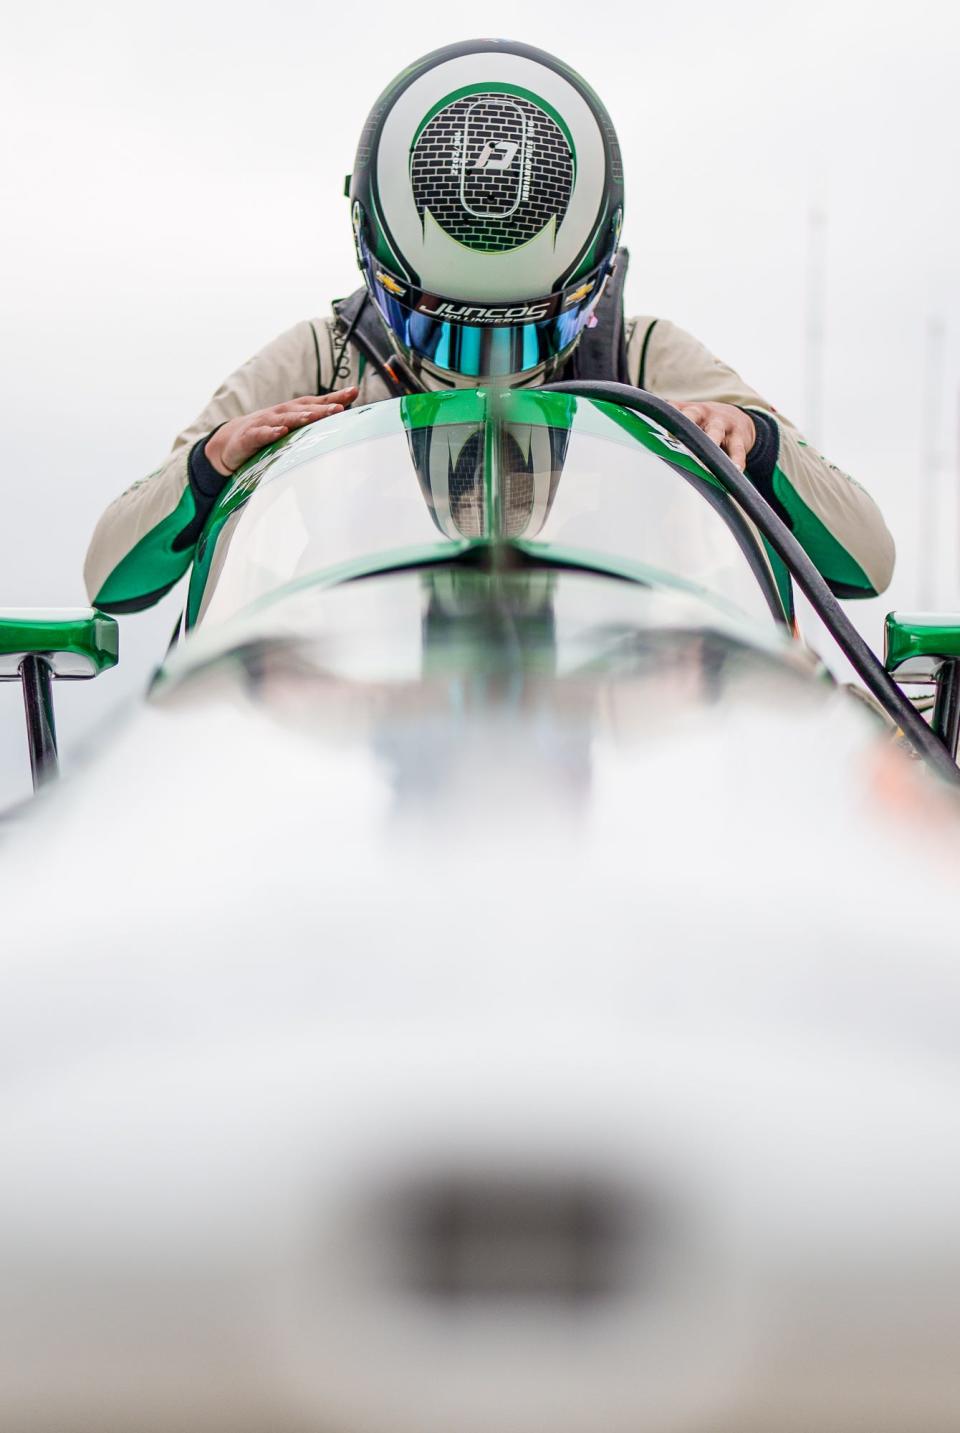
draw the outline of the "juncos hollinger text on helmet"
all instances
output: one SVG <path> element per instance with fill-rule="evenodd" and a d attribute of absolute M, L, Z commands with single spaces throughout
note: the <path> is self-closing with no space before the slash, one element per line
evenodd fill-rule
<path fill-rule="evenodd" d="M 542 50 L 505 41 L 479 40 L 437 49 L 403 72 L 378 100 L 362 131 L 349 190 L 358 257 L 368 290 L 401 355 L 416 369 L 422 365 L 453 381 L 532 376 L 563 361 L 587 325 L 613 263 L 621 227 L 623 192 L 620 153 L 612 123 L 598 98 L 575 72 Z"/>

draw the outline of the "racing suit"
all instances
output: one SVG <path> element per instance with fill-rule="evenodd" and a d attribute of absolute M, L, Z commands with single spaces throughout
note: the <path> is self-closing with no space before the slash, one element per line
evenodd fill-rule
<path fill-rule="evenodd" d="M 230 419 L 292 399 L 359 384 L 358 405 L 390 397 L 384 381 L 349 344 L 343 346 L 336 316 L 302 321 L 278 337 L 224 381 L 198 417 L 179 434 L 164 465 L 128 489 L 107 508 L 93 533 L 83 573 L 90 601 L 107 612 L 123 613 L 144 609 L 164 595 L 187 570 L 206 519 L 226 481 L 205 458 L 204 443 L 214 429 Z M 875 503 L 857 483 L 810 448 L 788 420 L 688 333 L 667 320 L 638 316 L 626 324 L 629 381 L 671 401 L 713 401 L 737 405 L 750 412 L 757 434 L 745 471 L 794 533 L 837 596 L 875 596 L 889 584 L 894 562 L 894 542 Z"/>

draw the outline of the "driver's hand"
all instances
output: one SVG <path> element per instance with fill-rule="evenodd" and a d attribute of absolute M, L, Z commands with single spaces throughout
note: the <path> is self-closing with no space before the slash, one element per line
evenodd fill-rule
<path fill-rule="evenodd" d="M 740 471 L 744 470 L 748 456 L 756 441 L 756 428 L 749 415 L 734 405 L 718 402 L 706 401 L 702 402 L 676 402 L 671 404 L 692 421 L 725 452 Z"/>
<path fill-rule="evenodd" d="M 205 445 L 204 451 L 212 466 L 225 477 L 231 475 L 257 452 L 293 430 L 340 412 L 357 398 L 358 388 L 354 386 L 325 395 L 302 397 L 229 420 L 213 433 Z"/>

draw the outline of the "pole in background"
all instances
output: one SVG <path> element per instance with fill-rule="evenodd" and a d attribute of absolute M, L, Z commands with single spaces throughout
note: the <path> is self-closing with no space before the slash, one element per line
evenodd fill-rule
<path fill-rule="evenodd" d="M 826 269 L 826 239 L 827 215 L 819 205 L 812 205 L 808 212 L 807 241 L 805 342 L 805 429 L 808 440 L 818 448 L 823 448 L 823 368 L 825 329 Z"/>
<path fill-rule="evenodd" d="M 927 609 L 935 608 L 940 592 L 940 443 L 941 401 L 944 372 L 944 325 L 940 319 L 930 316 L 927 321 L 924 348 L 923 379 L 921 469 L 918 486 L 919 593 L 922 606 Z"/>

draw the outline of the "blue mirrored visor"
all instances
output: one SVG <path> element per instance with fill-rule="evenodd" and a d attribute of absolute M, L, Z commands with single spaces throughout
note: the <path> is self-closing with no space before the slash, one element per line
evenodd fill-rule
<path fill-rule="evenodd" d="M 383 318 L 404 350 L 450 372 L 472 378 L 504 376 L 525 372 L 561 354 L 573 344 L 590 319 L 612 264 L 612 255 L 590 273 L 558 293 L 530 301 L 493 304 L 449 300 L 419 289 L 386 270 L 372 255 L 360 237 L 358 247 L 369 290 Z"/>

